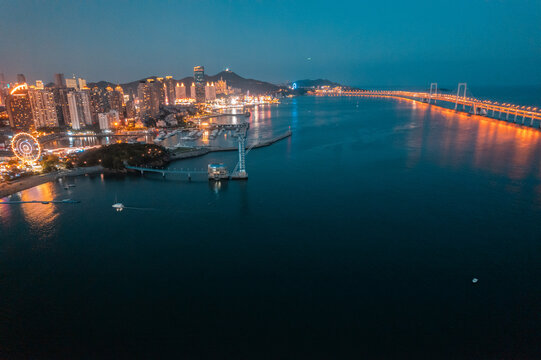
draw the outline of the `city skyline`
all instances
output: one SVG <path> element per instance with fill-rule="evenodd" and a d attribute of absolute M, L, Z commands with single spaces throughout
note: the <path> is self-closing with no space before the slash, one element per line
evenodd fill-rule
<path fill-rule="evenodd" d="M 477 85 L 535 85 L 541 83 L 541 76 L 537 65 L 541 58 L 541 50 L 530 35 L 541 33 L 541 26 L 537 20 L 541 14 L 541 3 L 522 1 L 516 2 L 500 1 L 454 1 L 452 7 L 427 1 L 413 3 L 364 3 L 344 2 L 339 5 L 323 2 L 250 2 L 230 3 L 218 2 L 129 4 L 124 2 L 109 3 L 100 1 L 78 4 L 61 0 L 52 4 L 32 1 L 18 2 L 2 1 L 4 13 L 25 15 L 8 16 L 1 25 L 4 35 L 0 41 L 4 56 L 0 68 L 8 81 L 14 81 L 17 73 L 27 74 L 29 81 L 41 80 L 51 82 L 55 73 L 75 74 L 92 82 L 104 80 L 116 83 L 123 83 L 158 74 L 168 74 L 176 78 L 187 76 L 193 64 L 205 64 L 206 72 L 212 74 L 228 68 L 249 77 L 277 83 L 307 78 L 326 78 L 352 86 L 419 86 L 431 81 L 450 83 L 465 81 Z"/>

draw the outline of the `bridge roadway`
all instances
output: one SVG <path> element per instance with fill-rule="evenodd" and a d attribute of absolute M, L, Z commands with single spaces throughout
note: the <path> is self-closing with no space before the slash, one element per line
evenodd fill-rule
<path fill-rule="evenodd" d="M 355 96 L 378 97 L 394 98 L 424 101 L 430 103 L 439 101 L 449 103 L 455 105 L 455 111 L 462 105 L 462 111 L 483 116 L 487 116 L 497 119 L 509 121 L 516 123 L 520 122 L 524 126 L 526 122 L 530 123 L 525 125 L 533 126 L 533 120 L 540 120 L 539 126 L 541 129 L 541 110 L 536 107 L 519 106 L 507 103 L 500 103 L 487 100 L 481 100 L 470 97 L 447 94 L 431 94 L 427 92 L 391 91 L 343 91 L 339 93 L 332 93 L 316 94 L 319 96 Z"/>

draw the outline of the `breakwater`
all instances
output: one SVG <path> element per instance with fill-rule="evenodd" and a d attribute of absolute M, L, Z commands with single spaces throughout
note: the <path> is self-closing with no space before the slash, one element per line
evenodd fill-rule
<path fill-rule="evenodd" d="M 193 150 L 177 152 L 173 151 L 169 158 L 170 161 L 179 160 L 196 157 L 203 156 L 211 152 L 234 151 L 238 150 L 238 146 L 220 147 L 212 147 L 202 147 L 194 148 Z M 279 141 L 292 136 L 291 129 L 282 134 L 269 139 L 263 140 L 257 139 L 253 141 L 248 140 L 246 147 L 249 148 L 259 148 L 269 146 Z"/>

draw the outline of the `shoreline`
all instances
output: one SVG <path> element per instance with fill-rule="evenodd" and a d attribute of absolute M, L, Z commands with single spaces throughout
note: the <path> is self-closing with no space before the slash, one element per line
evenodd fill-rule
<path fill-rule="evenodd" d="M 62 170 L 46 174 L 29 176 L 18 180 L 12 183 L 0 183 L 0 199 L 10 196 L 18 192 L 22 191 L 50 182 L 55 181 L 63 177 L 72 177 L 85 175 L 103 173 L 119 173 L 116 171 L 106 169 L 99 165 L 98 166 L 82 167 L 76 168 L 72 170 Z M 203 156 L 212 152 L 233 151 L 239 150 L 236 146 L 235 147 L 217 148 L 200 148 L 171 155 L 168 162 Z M 285 133 L 264 141 L 259 142 L 255 144 L 247 146 L 247 148 L 259 148 L 269 146 L 292 135 L 291 129 Z"/>
<path fill-rule="evenodd" d="M 34 175 L 23 178 L 11 183 L 4 183 L 0 184 L 0 199 L 7 197 L 21 191 L 29 189 L 46 183 L 51 182 L 63 177 L 72 177 L 90 174 L 102 173 L 106 171 L 102 166 L 94 166 L 90 167 L 82 167 L 67 171 L 67 170 L 56 171 L 51 173 L 39 175 Z"/>

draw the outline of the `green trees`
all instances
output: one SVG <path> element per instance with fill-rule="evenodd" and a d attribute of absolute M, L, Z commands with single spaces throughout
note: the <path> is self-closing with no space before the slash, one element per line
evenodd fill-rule
<path fill-rule="evenodd" d="M 163 165 L 167 160 L 168 155 L 165 149 L 160 146 L 149 144 L 129 144 L 122 143 L 118 144 L 114 144 L 91 150 L 79 154 L 77 161 L 78 166 L 90 166 L 101 165 L 105 168 L 117 170 L 124 169 L 124 162 L 134 166 L 148 164 L 159 165 Z"/>
<path fill-rule="evenodd" d="M 53 154 L 54 155 L 44 155 L 42 158 L 41 163 L 43 170 L 44 173 L 48 173 L 57 170 L 57 165 L 59 165 L 60 161 L 58 156 Z"/>

